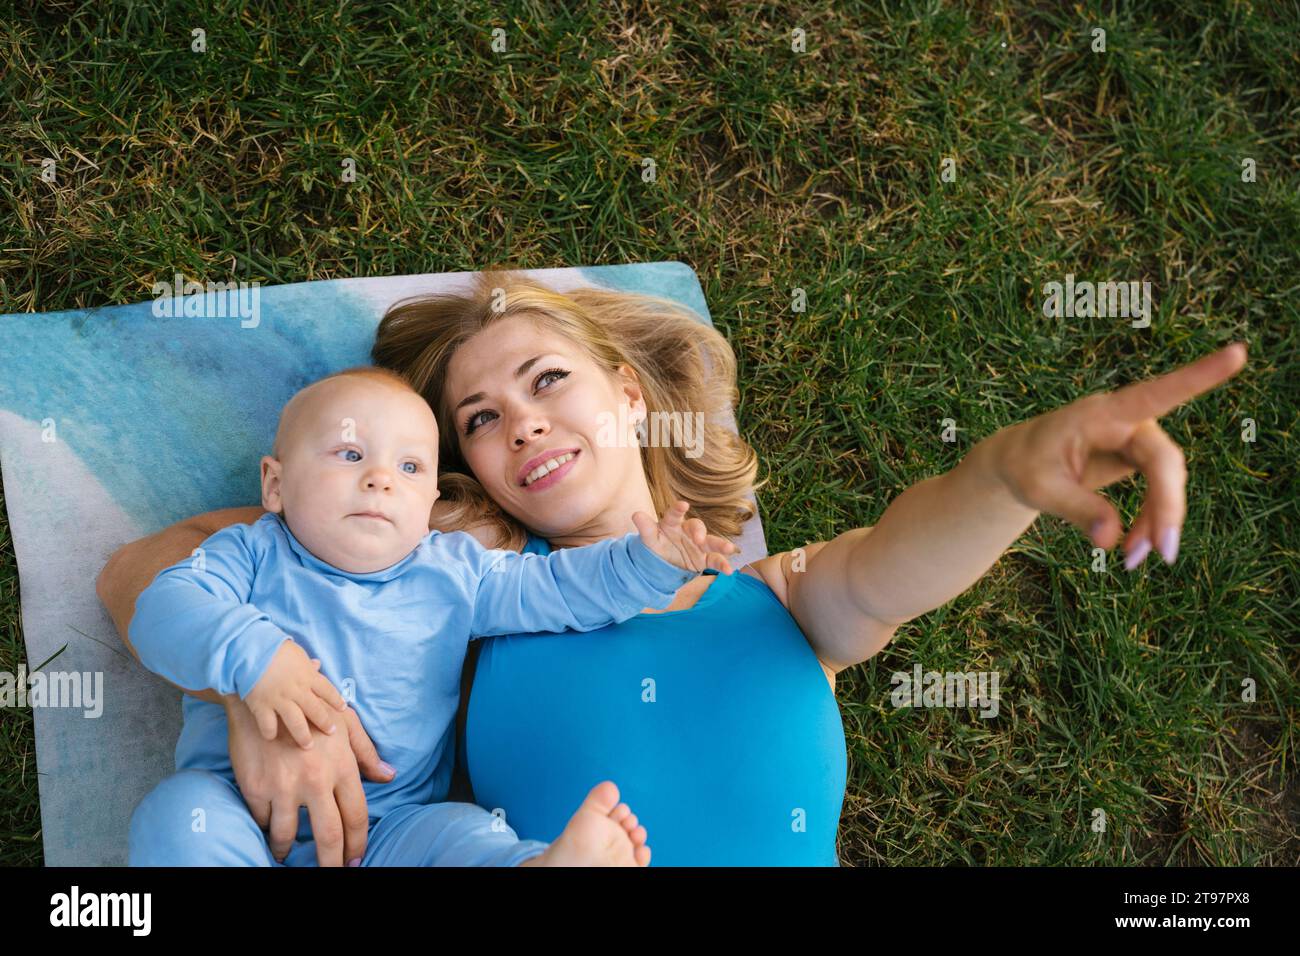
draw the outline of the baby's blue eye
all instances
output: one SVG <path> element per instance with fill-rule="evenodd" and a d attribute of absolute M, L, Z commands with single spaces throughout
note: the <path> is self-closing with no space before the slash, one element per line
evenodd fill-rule
<path fill-rule="evenodd" d="M 402 467 L 404 468 L 408 465 L 412 467 L 413 470 L 406 472 L 409 474 L 414 474 L 418 472 L 419 466 L 414 462 L 405 462 Z"/>
<path fill-rule="evenodd" d="M 361 455 L 356 449 L 350 448 L 345 449 L 341 449 L 337 454 L 349 455 L 349 454 L 358 456 L 355 458 L 346 459 L 353 462 L 361 460 Z"/>

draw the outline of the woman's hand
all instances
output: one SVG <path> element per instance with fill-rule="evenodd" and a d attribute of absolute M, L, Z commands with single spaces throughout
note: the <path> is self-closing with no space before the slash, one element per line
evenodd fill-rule
<path fill-rule="evenodd" d="M 725 556 L 739 549 L 727 539 L 709 534 L 703 522 L 698 519 L 682 520 L 690 505 L 678 499 L 659 522 L 644 512 L 635 512 L 632 518 L 644 544 L 660 557 L 680 568 L 697 571 L 712 567 L 721 573 L 732 574 L 732 568 Z"/>
<path fill-rule="evenodd" d="M 1246 364 L 1245 343 L 1234 343 L 1168 374 L 1110 392 L 1091 395 L 1056 410 L 1003 430 L 998 436 L 995 470 L 1014 498 L 1027 507 L 1064 518 L 1089 536 L 1097 546 L 1109 549 L 1117 543 L 1124 530 L 1115 506 L 1096 491 L 1140 470 L 1147 478 L 1148 493 L 1125 541 L 1126 567 L 1133 570 L 1155 545 L 1169 565 L 1175 560 L 1185 513 L 1186 468 L 1182 451 L 1155 421 L 1174 408 L 1230 379 Z"/>
<path fill-rule="evenodd" d="M 364 856 L 368 831 L 368 811 L 360 773 L 376 783 L 392 780 L 392 768 L 383 763 L 351 706 L 338 715 L 348 730 L 347 736 L 312 731 L 316 746 L 303 750 L 283 728 L 274 741 L 264 740 L 249 707 L 234 694 L 225 699 L 231 760 L 239 787 L 257 824 L 269 832 L 269 843 L 273 857 L 282 862 L 296 839 L 300 806 L 307 806 L 320 866 L 336 866 Z"/>

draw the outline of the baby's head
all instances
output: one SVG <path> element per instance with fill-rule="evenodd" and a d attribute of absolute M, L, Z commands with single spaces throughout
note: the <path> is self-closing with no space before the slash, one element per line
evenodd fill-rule
<path fill-rule="evenodd" d="M 281 514 L 297 540 L 319 559 L 347 572 L 364 573 L 385 569 L 406 557 L 429 532 L 430 511 L 438 496 L 437 475 L 438 428 L 434 414 L 425 400 L 394 372 L 367 366 L 342 371 L 313 383 L 296 393 L 282 410 L 272 454 L 261 459 L 262 507 Z"/>

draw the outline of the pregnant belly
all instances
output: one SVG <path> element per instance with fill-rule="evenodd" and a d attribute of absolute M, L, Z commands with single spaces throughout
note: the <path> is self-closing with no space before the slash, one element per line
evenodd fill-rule
<path fill-rule="evenodd" d="M 836 865 L 835 840 L 845 783 L 846 755 L 840 714 L 820 663 L 792 621 L 786 626 L 764 606 L 747 622 L 743 613 L 706 635 L 684 625 L 687 619 L 648 615 L 590 633 L 489 638 L 485 643 L 474 676 L 466 726 L 467 763 L 477 802 L 491 810 L 500 810 L 521 838 L 554 840 L 592 785 L 611 779 L 647 830 L 653 865 Z"/>

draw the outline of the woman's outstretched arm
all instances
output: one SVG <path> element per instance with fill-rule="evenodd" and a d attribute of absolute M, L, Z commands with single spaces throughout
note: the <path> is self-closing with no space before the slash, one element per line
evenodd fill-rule
<path fill-rule="evenodd" d="M 878 653 L 899 625 L 947 602 L 971 587 L 1042 512 L 1060 516 L 1075 525 L 1099 547 L 1113 548 L 1124 534 L 1118 511 L 1097 491 L 1140 470 L 1148 481 L 1142 510 L 1127 532 L 1125 547 L 1132 568 L 1154 547 L 1172 564 L 1185 514 L 1186 467 L 1180 450 L 1155 419 L 1233 377 L 1245 363 L 1246 349 L 1237 343 L 1163 376 L 1107 393 L 1093 394 L 1054 411 L 1003 429 L 975 446 L 954 470 L 916 484 L 893 501 L 872 529 L 854 529 L 818 547 L 801 573 L 787 554 L 768 559 L 784 578 L 787 606 L 823 663 L 838 671 Z"/>
<path fill-rule="evenodd" d="M 232 524 L 254 522 L 266 512 L 260 506 L 222 509 L 195 516 L 119 548 L 109 559 L 96 581 L 97 594 L 110 615 L 122 641 L 138 660 L 138 656 L 128 640 L 130 622 L 139 596 L 161 570 L 187 557 L 212 534 Z M 214 703 L 223 703 L 223 697 L 212 689 L 179 688 L 199 698 Z"/>

